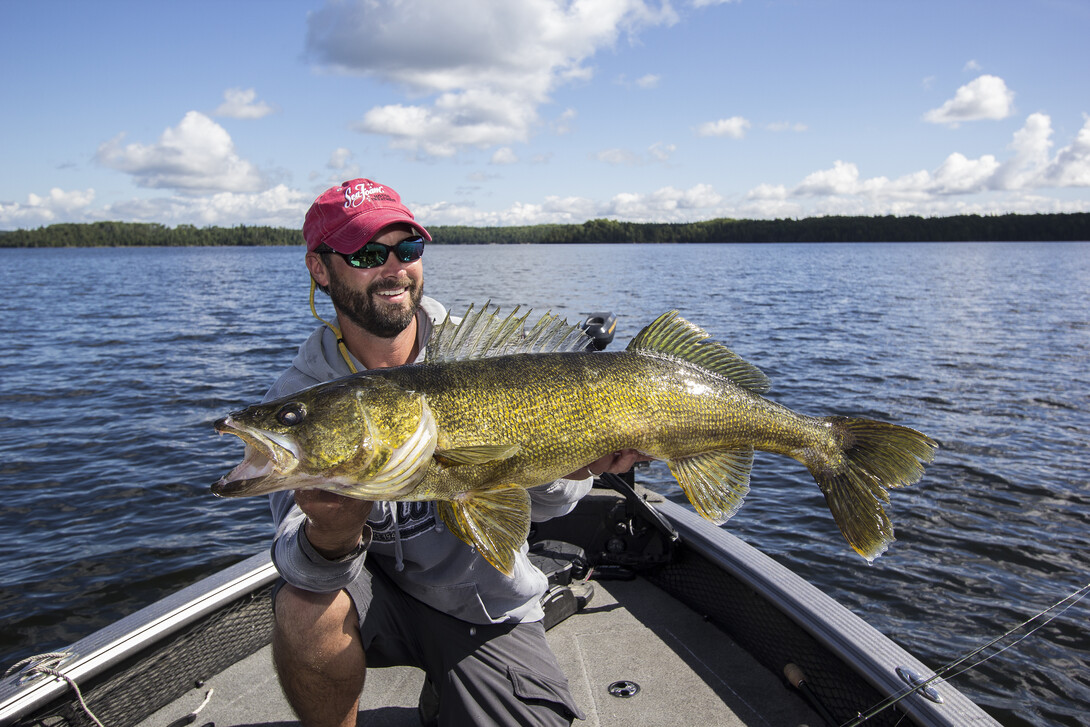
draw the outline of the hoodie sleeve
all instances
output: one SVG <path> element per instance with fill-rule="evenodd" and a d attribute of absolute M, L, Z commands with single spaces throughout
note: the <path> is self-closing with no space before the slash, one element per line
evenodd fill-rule
<path fill-rule="evenodd" d="M 581 480 L 559 479 L 551 483 L 527 489 L 531 502 L 531 521 L 540 522 L 567 514 L 573 510 L 580 499 L 589 493 L 593 485 L 593 478 L 588 478 Z"/>
<path fill-rule="evenodd" d="M 365 528 L 361 544 L 352 552 L 335 560 L 329 560 L 320 555 L 308 541 L 303 526 L 307 516 L 295 505 L 293 492 L 287 491 L 270 494 L 270 503 L 274 520 L 277 526 L 271 549 L 272 560 L 280 575 L 289 583 L 304 590 L 315 592 L 332 592 L 342 589 L 359 576 L 364 566 L 365 554 L 371 540 L 370 527 Z"/>
<path fill-rule="evenodd" d="M 364 555 L 371 540 L 370 528 L 365 529 L 361 545 L 354 551 L 336 560 L 329 560 L 320 555 L 307 540 L 304 529 L 306 516 L 295 504 L 293 491 L 283 491 L 270 494 L 270 506 L 276 530 L 271 547 L 271 559 L 285 581 L 301 589 L 316 592 L 329 592 L 340 590 L 359 576 L 364 566 Z M 325 338 L 334 338 L 332 344 L 337 364 L 341 364 L 334 337 L 320 328 L 301 348 L 292 366 L 275 383 L 263 399 L 269 401 L 348 373 L 347 364 L 342 372 L 330 364 L 323 351 L 330 343 Z"/>

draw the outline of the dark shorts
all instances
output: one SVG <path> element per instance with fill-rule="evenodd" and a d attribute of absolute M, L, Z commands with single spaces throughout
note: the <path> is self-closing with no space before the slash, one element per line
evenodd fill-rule
<path fill-rule="evenodd" d="M 546 640 L 541 622 L 510 624 L 471 624 L 431 608 L 398 589 L 381 570 L 370 563 L 364 575 L 347 588 L 360 616 L 360 631 L 369 667 L 414 666 L 423 669 L 439 694 L 439 724 L 507 727 L 511 725 L 569 725 L 574 718 L 584 719 L 571 694 L 566 678 Z"/>

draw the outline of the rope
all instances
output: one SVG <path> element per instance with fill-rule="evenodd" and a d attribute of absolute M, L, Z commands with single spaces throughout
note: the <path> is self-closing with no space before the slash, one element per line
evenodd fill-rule
<path fill-rule="evenodd" d="M 54 668 L 64 659 L 72 655 L 66 652 L 49 652 L 21 660 L 9 668 L 4 674 L 4 678 L 6 678 L 24 667 L 29 665 L 25 672 L 25 676 L 30 676 L 36 674 L 42 674 L 66 681 L 75 693 L 80 706 L 93 722 L 100 727 L 105 727 L 101 721 L 93 714 L 86 703 L 79 687 L 72 678 Z"/>
<path fill-rule="evenodd" d="M 196 709 L 184 716 L 170 723 L 167 727 L 184 727 L 195 722 L 199 714 L 208 704 L 215 690 L 210 688 L 206 694 L 203 701 Z M 209 725 L 215 725 L 210 722 Z"/>

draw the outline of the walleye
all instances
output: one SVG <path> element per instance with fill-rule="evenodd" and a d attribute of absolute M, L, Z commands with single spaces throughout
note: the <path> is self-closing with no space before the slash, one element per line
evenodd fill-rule
<path fill-rule="evenodd" d="M 529 333 L 517 309 L 503 320 L 486 306 L 475 314 L 472 305 L 460 325 L 447 320 L 433 332 L 423 363 L 368 371 L 320 384 L 283 398 L 236 411 L 215 423 L 216 431 L 237 435 L 247 443 L 245 460 L 211 487 L 222 497 L 259 495 L 287 489 L 316 488 L 366 500 L 437 500 L 442 523 L 504 574 L 511 575 L 515 552 L 528 536 L 530 501 L 525 489 L 551 482 L 611 452 L 632 448 L 666 463 L 698 513 L 720 524 L 734 514 L 748 491 L 754 449 L 785 455 L 803 463 L 817 482 L 847 543 L 870 562 L 893 541 L 893 528 L 881 504 L 889 502 L 887 489 L 917 483 L 938 444 L 923 434 L 907 427 L 860 418 L 804 416 L 763 397 L 771 385 L 763 373 L 673 311 L 661 315 L 619 352 L 586 352 L 584 333 L 547 313 Z"/>

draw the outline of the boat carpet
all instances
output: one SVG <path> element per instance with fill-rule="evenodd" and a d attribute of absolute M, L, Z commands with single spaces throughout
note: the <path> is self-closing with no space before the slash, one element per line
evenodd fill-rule
<path fill-rule="evenodd" d="M 778 676 L 763 668 L 729 638 L 696 613 L 644 579 L 595 583 L 595 596 L 587 608 L 548 631 L 548 639 L 570 681 L 574 696 L 588 718 L 578 726 L 631 727 L 778 725 L 821 724 L 819 719 Z M 215 691 L 192 725 L 214 722 L 217 727 L 289 727 L 298 725 L 281 693 L 272 669 L 270 648 L 264 648 L 189 692 L 140 723 L 140 727 L 166 727 L 198 708 L 210 688 Z M 370 670 L 357 723 L 359 727 L 418 727 L 417 704 L 424 673 L 413 667 Z M 639 692 L 628 698 L 610 695 L 609 686 L 622 680 L 639 684 Z"/>

